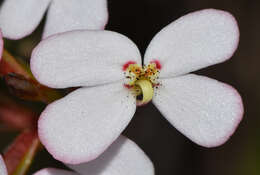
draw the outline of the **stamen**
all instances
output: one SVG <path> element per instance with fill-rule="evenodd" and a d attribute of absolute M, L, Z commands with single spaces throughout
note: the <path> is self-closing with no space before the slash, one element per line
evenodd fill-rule
<path fill-rule="evenodd" d="M 141 92 L 142 96 L 142 100 L 137 100 L 138 105 L 142 105 L 146 104 L 152 100 L 153 96 L 154 93 L 153 88 L 151 81 L 143 79 L 144 80 L 137 80 L 135 83 L 136 86 L 140 87 Z"/>
<path fill-rule="evenodd" d="M 137 101 L 137 105 L 142 105 L 146 104 L 152 100 L 154 92 L 153 88 L 158 86 L 158 82 L 159 70 L 161 67 L 158 62 L 154 61 L 147 65 L 141 66 L 132 61 L 130 61 L 123 65 L 124 75 L 125 77 L 124 82 L 125 80 L 124 86 L 132 91 L 135 96 Z"/>

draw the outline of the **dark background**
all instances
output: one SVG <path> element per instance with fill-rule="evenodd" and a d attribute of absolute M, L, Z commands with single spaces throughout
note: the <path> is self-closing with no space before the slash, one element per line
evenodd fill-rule
<path fill-rule="evenodd" d="M 184 136 L 168 123 L 156 108 L 151 104 L 138 108 L 133 120 L 125 131 L 124 134 L 133 140 L 143 149 L 153 162 L 157 175 L 221 175 L 260 175 L 260 124 L 259 120 L 260 108 L 260 83 L 259 79 L 260 69 L 259 70 L 260 63 L 259 59 L 260 55 L 260 1 L 246 0 L 141 0 L 108 0 L 110 18 L 106 29 L 119 32 L 127 36 L 133 40 L 144 54 L 146 48 L 153 36 L 162 28 L 176 19 L 190 12 L 207 8 L 214 8 L 229 11 L 235 16 L 238 22 L 241 34 L 239 47 L 233 57 L 227 62 L 217 65 L 195 72 L 195 73 L 208 76 L 229 84 L 235 87 L 240 93 L 243 99 L 245 110 L 244 118 L 234 134 L 228 142 L 219 147 L 210 149 L 201 147 L 193 143 Z M 18 55 L 29 58 L 31 49 L 39 40 L 42 28 L 40 26 L 33 36 L 24 39 L 20 41 L 9 41 L 9 49 Z M 30 171 L 33 172 L 38 169 L 47 166 L 58 167 L 63 166 L 51 158 L 47 151 L 39 153 Z M 17 133 L 0 133 L 2 150 L 6 147 L 7 143 L 11 141 Z"/>

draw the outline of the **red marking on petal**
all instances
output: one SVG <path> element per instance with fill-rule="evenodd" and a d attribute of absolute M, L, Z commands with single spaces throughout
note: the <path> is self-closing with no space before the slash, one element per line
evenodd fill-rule
<path fill-rule="evenodd" d="M 132 85 L 124 84 L 124 88 L 125 87 L 129 89 L 131 89 L 133 86 Z"/>
<path fill-rule="evenodd" d="M 160 83 L 155 83 L 157 84 L 152 84 L 153 87 L 158 88 L 160 85 Z"/>
<path fill-rule="evenodd" d="M 160 70 L 162 67 L 161 63 L 159 62 L 161 61 L 155 60 L 153 61 L 151 61 L 151 63 L 155 63 L 156 64 L 156 68 Z"/>
<path fill-rule="evenodd" d="M 123 72 L 124 71 L 128 68 L 130 64 L 136 64 L 136 62 L 134 61 L 128 61 L 128 62 L 124 64 L 122 70 L 123 68 Z"/>

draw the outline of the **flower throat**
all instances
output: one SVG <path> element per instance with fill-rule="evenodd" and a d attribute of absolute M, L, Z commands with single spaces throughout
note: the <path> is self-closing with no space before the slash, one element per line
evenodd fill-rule
<path fill-rule="evenodd" d="M 158 78 L 160 71 L 159 71 L 161 67 L 160 63 L 158 61 L 154 61 L 142 67 L 134 62 L 130 62 L 126 63 L 123 67 L 125 77 L 125 84 L 124 84 L 127 88 L 131 89 L 137 100 L 137 105 L 142 105 L 146 104 L 150 101 L 152 100 L 154 93 L 154 87 L 155 87 L 159 86 Z"/>

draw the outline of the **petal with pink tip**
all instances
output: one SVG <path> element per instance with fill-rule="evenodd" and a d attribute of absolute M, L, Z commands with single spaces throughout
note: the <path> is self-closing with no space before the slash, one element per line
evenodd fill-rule
<path fill-rule="evenodd" d="M 205 10 L 197 11 L 184 16 L 162 29 L 153 39 L 147 49 L 144 60 L 146 64 L 154 60 L 159 60 L 162 67 L 160 75 L 162 77 L 170 77 L 185 74 L 212 65 L 222 62 L 228 59 L 232 56 L 238 45 L 239 39 L 239 31 L 237 23 L 234 17 L 229 13 L 224 11 L 212 9 L 207 9 Z"/>
<path fill-rule="evenodd" d="M 192 74 L 189 74 L 184 76 L 168 79 L 162 79 L 162 85 L 155 92 L 153 102 L 170 123 L 178 129 L 182 133 L 194 142 L 202 146 L 209 147 L 214 147 L 223 144 L 231 136 L 242 119 L 243 113 L 243 106 L 241 97 L 235 89 L 228 85 L 220 82 L 216 80 L 205 77 Z"/>
<path fill-rule="evenodd" d="M 5 163 L 1 155 L 0 156 L 0 174 L 3 175 L 8 175 Z"/>
<path fill-rule="evenodd" d="M 152 163 L 142 150 L 132 141 L 123 136 L 120 136 L 101 156 L 94 160 L 90 162 L 76 165 L 67 165 L 73 169 L 80 174 L 84 174 L 93 175 L 154 175 L 154 168 Z"/>
<path fill-rule="evenodd" d="M 91 30 L 100 29 L 104 29 L 108 19 L 107 2 L 106 0 L 68 0 L 53 0 L 48 11 L 46 24 L 44 29 L 43 38 L 45 38 L 51 35 L 58 33 L 75 30 L 82 29 L 87 29 Z"/>
<path fill-rule="evenodd" d="M 63 88 L 79 86 L 90 86 L 114 82 L 118 80 L 124 79 L 123 67 L 127 62 L 132 61 L 141 64 L 141 57 L 138 49 L 135 44 L 126 37 L 118 33 L 107 31 L 97 31 L 85 30 L 83 31 L 76 31 L 55 35 L 41 42 L 33 51 L 31 61 L 31 69 L 36 79 L 43 84 L 53 88 Z"/>
<path fill-rule="evenodd" d="M 42 169 L 33 174 L 34 175 L 80 175 L 74 172 L 64 170 L 53 168 L 46 168 Z M 84 175 L 86 173 L 82 174 Z"/>
<path fill-rule="evenodd" d="M 5 0 L 2 5 L 0 11 L 0 27 L 3 33 L 3 36 L 9 39 L 19 39 L 24 37 L 32 33 L 38 25 L 44 15 L 45 11 L 46 11 L 51 0 Z"/>
<path fill-rule="evenodd" d="M 115 140 L 129 123 L 135 112 L 136 107 L 135 98 L 128 89 L 123 86 L 123 82 L 115 83 L 94 87 L 78 89 L 67 96 L 49 105 L 48 106 L 41 115 L 38 125 L 38 131 L 40 139 L 49 152 L 57 159 L 63 162 L 73 164 L 85 162 L 95 159 L 98 156 Z"/>

